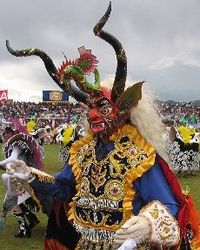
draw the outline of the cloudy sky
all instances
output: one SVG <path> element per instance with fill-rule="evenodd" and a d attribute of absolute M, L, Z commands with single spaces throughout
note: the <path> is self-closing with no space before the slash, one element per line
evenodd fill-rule
<path fill-rule="evenodd" d="M 104 13 L 108 5 L 108 0 L 61 0 L 57 1 L 49 0 L 0 0 L 0 89 L 8 89 L 10 98 L 17 100 L 32 100 L 37 101 L 41 100 L 43 90 L 59 89 L 47 73 L 40 58 L 36 57 L 22 58 L 17 58 L 9 54 L 4 44 L 7 38 L 13 48 L 20 49 L 35 47 L 45 51 L 53 60 L 57 68 L 64 59 L 62 52 L 70 59 L 74 59 L 79 56 L 77 48 L 83 45 L 88 48 L 98 57 L 102 81 L 114 74 L 116 65 L 115 55 L 112 47 L 93 35 L 93 26 Z M 192 101 L 200 98 L 200 0 L 112 0 L 112 14 L 104 29 L 117 37 L 123 43 L 128 59 L 128 81 L 145 80 L 158 98 L 164 100 Z"/>

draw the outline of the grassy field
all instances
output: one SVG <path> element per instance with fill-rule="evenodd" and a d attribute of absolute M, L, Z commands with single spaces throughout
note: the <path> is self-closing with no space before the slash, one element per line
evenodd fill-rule
<path fill-rule="evenodd" d="M 14 235 L 18 229 L 18 226 L 16 220 L 12 214 L 9 215 L 7 221 L 4 231 L 0 235 L 0 249 L 5 250 L 43 250 L 43 240 L 45 232 L 47 221 L 47 217 L 39 211 L 38 216 L 40 220 L 40 224 L 35 227 L 32 232 L 32 237 L 28 239 L 15 239 Z M 58 160 L 58 145 L 46 145 L 45 148 L 46 155 L 45 160 L 45 171 L 51 174 L 57 172 L 61 168 L 61 164 Z M 179 178 L 181 184 L 183 189 L 188 185 L 189 185 L 191 189 L 191 193 L 192 193 L 200 210 L 200 172 L 194 176 L 182 178 Z M 3 185 L 0 179 L 0 208 L 1 209 L 3 200 L 5 193 Z M 3 159 L 2 150 L 0 150 L 0 160 Z M 4 173 L 1 170 L 0 173 Z"/>
<path fill-rule="evenodd" d="M 5 250 L 42 250 L 43 248 L 43 241 L 46 227 L 47 223 L 47 216 L 43 214 L 41 213 L 43 212 L 38 212 L 38 217 L 40 221 L 40 224 L 35 227 L 32 232 L 32 237 L 27 239 L 18 239 L 13 236 L 17 232 L 18 228 L 17 222 L 13 215 L 11 213 L 8 217 L 4 231 L 0 234 L 0 249 Z M 45 168 L 44 166 L 45 171 L 51 174 L 56 172 L 61 168 L 61 164 L 58 160 L 58 145 L 47 145 L 45 148 L 46 155 L 45 160 Z M 5 190 L 2 184 L 2 182 L 0 179 L 0 210 L 2 207 L 2 202 L 5 194 Z M 2 150 L 0 150 L 0 160 L 3 159 L 2 152 Z M 3 172 L 4 171 L 0 171 L 2 174 Z"/>

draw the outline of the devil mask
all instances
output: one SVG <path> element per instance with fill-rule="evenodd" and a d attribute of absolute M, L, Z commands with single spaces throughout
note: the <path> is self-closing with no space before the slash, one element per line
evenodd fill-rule
<path fill-rule="evenodd" d="M 78 101 L 88 105 L 88 120 L 93 133 L 98 134 L 111 135 L 117 128 L 125 123 L 125 119 L 130 109 L 134 106 L 136 106 L 141 97 L 141 90 L 143 82 L 138 82 L 124 91 L 127 73 L 127 60 L 125 52 L 121 43 L 111 34 L 103 30 L 103 28 L 109 17 L 111 12 L 111 4 L 110 2 L 107 11 L 94 27 L 94 34 L 108 43 L 112 46 L 116 53 L 117 65 L 113 86 L 111 90 L 101 87 L 99 73 L 97 69 L 97 65 L 98 61 L 91 51 L 82 46 L 82 47 L 78 49 L 80 55 L 78 59 L 70 60 L 66 59 L 58 69 L 55 66 L 51 58 L 43 51 L 34 48 L 22 50 L 13 50 L 10 46 L 9 41 L 6 41 L 6 45 L 9 52 L 13 55 L 18 57 L 22 57 L 35 55 L 41 58 L 49 74 L 53 79 L 61 88 Z M 94 76 L 94 82 L 89 82 L 86 77 L 92 73 Z"/>

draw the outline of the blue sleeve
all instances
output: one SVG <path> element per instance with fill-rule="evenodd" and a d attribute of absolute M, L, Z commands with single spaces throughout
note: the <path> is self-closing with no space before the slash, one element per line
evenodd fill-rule
<path fill-rule="evenodd" d="M 30 184 L 33 189 L 37 192 L 48 195 L 52 196 L 53 198 L 58 200 L 63 201 L 69 202 L 72 198 L 74 196 L 75 190 L 75 179 L 73 174 L 69 165 L 66 164 L 63 168 L 55 177 L 55 183 L 51 184 L 52 183 L 46 183 L 42 182 L 37 179 L 33 180 Z"/>
<path fill-rule="evenodd" d="M 134 210 L 133 208 L 134 214 L 138 214 L 141 208 L 148 203 L 154 200 L 158 200 L 164 205 L 165 205 L 173 216 L 176 217 L 179 207 L 179 205 L 175 198 L 175 197 L 162 171 L 160 166 L 156 163 L 154 166 L 134 182 L 134 185 L 137 191 L 135 200 L 134 201 Z"/>

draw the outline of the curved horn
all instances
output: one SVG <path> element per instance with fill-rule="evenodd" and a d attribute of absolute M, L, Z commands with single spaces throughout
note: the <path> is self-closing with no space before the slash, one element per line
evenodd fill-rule
<path fill-rule="evenodd" d="M 72 96 L 74 98 L 79 102 L 81 102 L 87 104 L 87 100 L 89 96 L 89 95 L 80 90 L 79 88 L 74 85 L 71 84 L 70 87 L 69 91 L 68 89 L 68 94 Z M 63 89 L 63 90 L 65 89 L 61 87 L 63 86 L 58 85 Z"/>
<path fill-rule="evenodd" d="M 42 60 L 45 66 L 45 67 L 49 74 L 56 83 L 58 83 L 57 77 L 56 72 L 57 74 L 57 69 L 54 64 L 51 58 L 44 52 L 38 49 L 34 48 L 27 49 L 23 50 L 16 50 L 12 49 L 8 40 L 6 40 L 6 46 L 9 52 L 13 55 L 17 57 L 25 57 L 35 55 L 35 56 L 39 56 Z"/>
<path fill-rule="evenodd" d="M 52 60 L 45 52 L 35 48 L 33 48 L 22 50 L 14 50 L 12 49 L 8 40 L 6 40 L 6 46 L 9 52 L 13 55 L 17 57 L 23 57 L 35 55 L 35 56 L 39 56 L 42 60 L 44 64 L 47 71 L 53 80 L 57 83 L 59 87 L 65 91 L 66 91 L 65 86 L 61 84 L 57 77 L 57 69 L 54 64 Z M 84 93 L 84 92 L 80 90 L 76 87 L 72 85 L 68 91 L 70 95 L 76 99 L 76 100 L 81 102 L 86 103 L 86 98 L 89 96 Z"/>
<path fill-rule="evenodd" d="M 107 10 L 105 14 L 104 15 L 95 26 L 94 29 L 94 34 L 109 43 L 114 49 L 116 54 L 117 60 L 117 67 L 116 71 L 115 78 L 112 90 L 111 99 L 115 102 L 120 96 L 123 93 L 125 85 L 127 73 L 127 60 L 125 52 L 122 45 L 114 36 L 103 30 L 102 29 L 107 21 L 110 15 L 111 11 L 111 2 L 109 2 L 109 5 Z"/>

